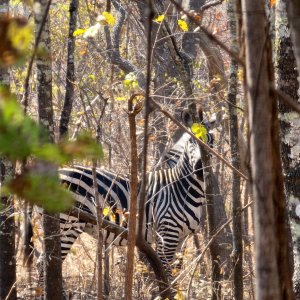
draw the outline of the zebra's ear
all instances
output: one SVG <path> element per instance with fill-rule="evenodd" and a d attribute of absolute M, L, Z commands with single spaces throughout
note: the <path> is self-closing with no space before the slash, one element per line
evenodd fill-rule
<path fill-rule="evenodd" d="M 219 127 L 217 126 L 221 126 L 220 125 L 223 120 L 224 111 L 222 110 L 221 110 L 217 112 L 214 116 L 208 123 L 209 123 L 208 127 L 210 128 L 208 129 L 213 129 Z"/>
<path fill-rule="evenodd" d="M 193 123 L 193 119 L 191 114 L 188 109 L 186 109 L 182 111 L 181 116 L 182 121 L 185 126 L 189 128 L 191 127 Z"/>

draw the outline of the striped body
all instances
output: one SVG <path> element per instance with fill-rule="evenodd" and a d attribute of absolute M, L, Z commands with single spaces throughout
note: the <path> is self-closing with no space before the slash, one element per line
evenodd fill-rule
<path fill-rule="evenodd" d="M 174 260 L 176 252 L 180 250 L 182 243 L 189 234 L 199 229 L 202 206 L 204 200 L 203 175 L 199 146 L 192 138 L 187 138 L 183 146 L 183 150 L 177 160 L 177 164 L 172 168 L 157 170 L 148 174 L 147 195 L 145 213 L 144 233 L 146 241 L 150 243 L 156 242 L 158 255 L 165 266 L 170 272 L 170 263 Z M 109 206 L 115 217 L 116 223 L 121 224 L 122 212 L 127 211 L 129 206 L 130 192 L 129 180 L 116 174 L 102 170 L 97 169 L 97 180 L 99 192 L 105 202 L 104 206 Z M 62 182 L 74 195 L 76 207 L 95 216 L 96 208 L 93 195 L 94 193 L 92 172 L 91 168 L 76 166 L 72 168 L 63 168 L 59 170 L 59 175 Z M 60 213 L 62 235 L 61 239 L 62 247 L 62 258 L 65 258 L 74 242 L 83 230 L 96 238 L 96 227 L 81 221 L 77 218 Z M 116 245 L 126 245 L 126 240 L 104 230 L 104 237 L 107 243 L 112 243 Z"/>

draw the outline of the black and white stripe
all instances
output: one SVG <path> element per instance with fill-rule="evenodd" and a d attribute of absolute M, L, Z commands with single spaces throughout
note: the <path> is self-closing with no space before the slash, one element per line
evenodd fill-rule
<path fill-rule="evenodd" d="M 153 171 L 148 174 L 146 207 L 145 205 L 145 221 L 143 230 L 146 241 L 150 243 L 156 242 L 157 253 L 170 276 L 171 272 L 170 264 L 175 260 L 175 255 L 188 235 L 199 230 L 202 211 L 202 205 L 205 200 L 204 193 L 204 175 L 201 161 L 199 145 L 193 138 L 185 134 L 175 146 L 169 152 L 169 168 Z M 100 169 L 96 169 L 98 189 L 104 206 L 109 206 L 115 218 L 116 223 L 122 224 L 123 213 L 129 209 L 130 187 L 128 178 Z M 60 181 L 73 193 L 76 207 L 81 210 L 96 217 L 96 208 L 94 196 L 92 169 L 88 167 L 76 166 L 59 169 Z M 78 218 L 60 213 L 62 258 L 66 257 L 79 234 L 84 231 L 93 236 L 97 236 L 95 226 L 84 222 Z M 105 242 L 117 245 L 126 245 L 127 241 L 112 233 L 104 231 Z M 212 137 L 208 133 L 208 141 L 212 141 Z"/>
<path fill-rule="evenodd" d="M 150 243 L 156 242 L 158 255 L 167 268 L 174 259 L 176 253 L 180 248 L 182 243 L 189 234 L 199 229 L 202 206 L 204 199 L 203 174 L 199 146 L 192 138 L 187 138 L 184 143 L 183 148 L 175 166 L 171 168 L 154 171 L 148 174 L 147 195 L 144 230 L 146 241 Z M 92 171 L 89 167 L 76 166 L 71 168 L 63 168 L 58 171 L 61 181 L 74 195 L 76 207 L 95 216 L 96 210 L 93 194 L 94 194 Z M 116 222 L 120 224 L 122 215 L 117 212 L 127 211 L 129 206 L 130 192 L 129 179 L 113 173 L 98 169 L 97 174 L 98 189 L 105 206 L 109 205 L 116 218 Z M 62 247 L 62 257 L 65 258 L 74 242 L 80 233 L 84 231 L 92 235 L 96 233 L 94 226 L 81 221 L 77 218 L 60 213 L 62 235 L 61 239 Z M 112 243 L 116 245 L 126 245 L 126 240 L 104 230 L 104 236 L 107 243 Z"/>

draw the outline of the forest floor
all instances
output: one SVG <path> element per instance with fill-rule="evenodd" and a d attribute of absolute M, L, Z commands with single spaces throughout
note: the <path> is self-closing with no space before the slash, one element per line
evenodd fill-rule
<path fill-rule="evenodd" d="M 67 257 L 63 264 L 63 268 L 64 288 L 67 294 L 68 299 L 77 300 L 92 300 L 96 299 L 96 259 L 96 240 L 83 233 L 73 246 L 70 253 Z M 109 276 L 108 284 L 104 289 L 109 290 L 109 294 L 105 299 L 114 300 L 119 300 L 124 299 L 124 285 L 126 273 L 126 249 L 121 247 L 112 247 L 107 253 L 106 260 L 109 260 Z M 190 285 L 191 273 L 186 272 L 179 284 L 182 293 L 178 298 L 179 300 L 187 299 L 188 288 L 190 283 L 189 300 L 206 300 L 210 298 L 211 292 L 211 286 L 209 278 L 204 274 L 208 273 L 205 260 L 196 270 L 191 284 Z M 37 299 L 40 289 L 37 285 L 37 272 L 33 266 L 30 272 L 30 277 L 28 271 L 22 265 L 22 258 L 20 253 L 17 260 L 18 271 L 17 276 L 18 300 L 28 300 Z M 136 269 L 134 283 L 133 298 L 139 300 L 148 300 L 153 299 L 153 291 L 156 285 L 153 279 L 154 275 L 148 272 L 146 266 L 141 262 L 138 259 L 135 266 Z M 231 281 L 222 281 L 222 299 L 226 300 L 232 299 L 232 285 Z M 188 247 L 184 257 L 184 271 L 188 267 L 193 259 L 194 247 Z M 245 289 L 245 299 L 252 299 L 251 294 L 251 288 Z M 181 298 L 184 294 L 185 298 Z"/>

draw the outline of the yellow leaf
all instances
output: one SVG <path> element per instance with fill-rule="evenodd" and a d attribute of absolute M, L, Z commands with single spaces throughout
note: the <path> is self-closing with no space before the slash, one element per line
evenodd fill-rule
<path fill-rule="evenodd" d="M 191 127 L 191 131 L 193 132 L 196 137 L 204 141 L 205 142 L 207 142 L 207 130 L 204 125 L 203 125 L 199 123 L 193 123 Z"/>
<path fill-rule="evenodd" d="M 114 16 L 110 13 L 106 11 L 104 11 L 97 19 L 98 22 L 102 25 L 109 25 L 113 26 L 115 24 L 115 20 Z"/>
<path fill-rule="evenodd" d="M 155 22 L 160 23 L 165 19 L 165 15 L 161 15 L 157 16 L 154 20 Z"/>
<path fill-rule="evenodd" d="M 178 26 L 179 26 L 181 30 L 186 31 L 188 31 L 188 23 L 187 25 L 186 21 L 182 20 L 178 20 Z"/>
<path fill-rule="evenodd" d="M 43 295 L 44 291 L 43 288 L 38 286 L 38 287 L 35 288 L 35 296 L 39 296 Z"/>
<path fill-rule="evenodd" d="M 244 76 L 243 71 L 242 69 L 239 69 L 237 75 L 237 76 L 240 82 L 241 81 L 242 81 Z"/>
<path fill-rule="evenodd" d="M 276 0 L 270 0 L 270 2 L 271 6 L 275 6 L 276 2 Z"/>
<path fill-rule="evenodd" d="M 108 215 L 110 211 L 110 207 L 108 206 L 104 208 L 103 211 L 103 215 L 106 216 Z"/>
<path fill-rule="evenodd" d="M 120 101 L 124 101 L 128 98 L 121 96 L 120 97 L 116 97 L 115 100 Z"/>
<path fill-rule="evenodd" d="M 179 300 L 184 300 L 184 296 L 182 292 L 181 291 L 177 291 L 176 296 L 175 294 L 174 299 Z"/>
<path fill-rule="evenodd" d="M 133 89 L 139 86 L 138 82 L 136 78 L 136 75 L 132 72 L 131 72 L 126 75 L 124 81 L 123 79 L 123 84 L 126 89 Z"/>
<path fill-rule="evenodd" d="M 86 29 L 78 29 L 74 31 L 73 35 L 74 37 L 84 34 L 86 31 Z"/>
<path fill-rule="evenodd" d="M 110 215 L 110 221 L 114 222 L 115 224 L 116 222 L 116 215 L 112 213 Z"/>
<path fill-rule="evenodd" d="M 25 25 L 21 24 L 16 20 L 12 20 L 9 25 L 7 35 L 11 41 L 13 47 L 18 50 L 23 51 L 27 50 L 30 45 L 31 42 L 33 37 L 33 28 L 32 24 L 28 23 Z"/>

